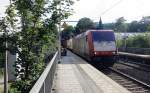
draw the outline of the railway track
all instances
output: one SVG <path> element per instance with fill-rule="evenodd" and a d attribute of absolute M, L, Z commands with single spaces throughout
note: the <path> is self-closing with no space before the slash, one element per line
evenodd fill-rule
<path fill-rule="evenodd" d="M 150 65 L 148 64 L 146 64 L 142 62 L 141 63 L 137 62 L 129 61 L 130 62 L 133 64 L 139 65 L 147 68 L 150 68 Z"/>
<path fill-rule="evenodd" d="M 143 83 L 143 80 L 136 77 L 134 76 L 139 75 L 137 76 L 142 75 L 144 75 L 142 74 L 136 73 L 136 71 L 140 71 L 140 73 L 143 73 L 143 71 L 145 75 L 145 73 L 150 73 L 149 66 L 147 66 L 143 64 L 137 63 L 137 64 L 133 62 L 125 62 L 121 61 L 123 62 L 119 62 L 115 64 L 120 64 L 122 65 L 120 66 L 118 65 L 120 69 L 123 69 L 121 70 L 115 68 L 117 67 L 112 67 L 111 67 L 107 69 L 103 70 L 102 68 L 97 65 L 93 64 L 92 65 L 97 68 L 97 69 L 101 71 L 113 80 L 117 82 L 117 83 L 121 85 L 130 91 L 132 92 L 130 93 L 150 93 L 150 85 L 146 82 L 144 81 Z M 130 73 L 132 71 L 132 72 L 131 76 Z M 127 71 L 131 71 L 129 72 Z M 133 74 L 135 75 L 132 75 Z"/>
<path fill-rule="evenodd" d="M 123 61 L 126 60 L 126 62 L 131 63 L 132 63 L 143 66 L 148 67 L 150 67 L 150 64 L 149 64 L 143 60 L 140 61 L 136 60 L 138 61 L 126 58 L 119 58 L 119 61 Z"/>
<path fill-rule="evenodd" d="M 149 70 L 150 66 L 147 65 L 134 62 L 128 62 L 120 61 L 116 63 L 119 64 L 120 64 L 128 66 L 133 68 L 139 70 L 147 72 L 150 72 L 150 68 Z"/>
<path fill-rule="evenodd" d="M 117 61 L 119 62 L 115 63 L 116 64 L 112 67 L 115 68 L 120 71 L 124 73 L 128 74 L 128 75 L 133 77 L 136 78 L 136 79 L 146 83 L 146 84 L 150 85 L 150 78 L 149 80 L 150 74 L 150 68 L 149 70 L 150 66 L 142 63 L 138 63 L 130 61 Z"/>
<path fill-rule="evenodd" d="M 123 72 L 118 71 L 118 70 L 111 67 L 107 70 L 109 71 L 105 71 L 104 74 L 105 74 L 112 79 L 127 89 L 133 93 L 150 93 L 150 85 L 147 85 L 147 84 L 140 81 L 128 75 L 123 73 Z"/>

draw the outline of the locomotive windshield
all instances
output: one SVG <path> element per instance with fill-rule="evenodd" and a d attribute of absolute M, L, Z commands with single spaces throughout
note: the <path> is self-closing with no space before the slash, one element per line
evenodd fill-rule
<path fill-rule="evenodd" d="M 99 41 L 97 42 L 106 41 L 115 41 L 115 39 L 114 32 L 109 31 L 105 32 L 107 31 L 99 32 L 101 31 L 94 31 L 96 32 L 92 32 L 93 36 L 93 41 Z"/>
<path fill-rule="evenodd" d="M 95 52 L 96 51 L 115 51 L 116 50 L 115 37 L 114 32 L 112 31 L 94 31 L 93 33 L 92 31 L 93 43 Z"/>

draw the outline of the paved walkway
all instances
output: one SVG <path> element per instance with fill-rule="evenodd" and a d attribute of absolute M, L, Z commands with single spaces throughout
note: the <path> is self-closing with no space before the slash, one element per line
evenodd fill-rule
<path fill-rule="evenodd" d="M 57 74 L 54 81 L 55 81 L 55 90 L 56 88 L 55 92 L 58 93 L 131 93 L 124 88 L 118 84 L 114 82 L 114 81 L 107 77 L 102 73 L 86 62 L 77 56 L 72 53 L 68 51 L 68 52 L 67 56 L 63 57 L 62 58 L 62 62 L 59 64 L 58 65 L 56 74 L 57 72 Z"/>

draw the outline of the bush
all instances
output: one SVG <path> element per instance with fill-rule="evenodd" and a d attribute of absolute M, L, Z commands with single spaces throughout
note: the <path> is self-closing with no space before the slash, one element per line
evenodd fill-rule
<path fill-rule="evenodd" d="M 126 47 L 130 47 L 141 48 L 149 48 L 150 46 L 150 36 L 147 32 L 147 34 L 135 36 L 134 37 L 130 37 L 126 39 L 126 43 Z M 117 46 L 119 47 L 123 47 L 124 45 L 125 40 L 124 42 L 124 40 L 117 40 Z"/>

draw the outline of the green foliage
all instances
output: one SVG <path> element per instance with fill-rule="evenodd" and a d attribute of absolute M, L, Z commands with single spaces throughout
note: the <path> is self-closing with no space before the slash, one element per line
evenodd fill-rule
<path fill-rule="evenodd" d="M 129 37 L 126 41 L 126 46 L 129 47 L 142 48 L 149 48 L 150 46 L 150 35 L 148 33 L 144 35 L 133 36 L 135 37 Z M 124 45 L 124 40 L 117 40 L 118 44 L 118 47 L 123 47 Z"/>
<path fill-rule="evenodd" d="M 114 25 L 116 24 L 113 23 L 104 23 L 103 25 L 103 29 L 114 29 Z"/>
<path fill-rule="evenodd" d="M 45 66 L 45 61 L 46 57 L 47 57 L 56 51 L 58 36 L 57 26 L 61 20 L 67 18 L 72 13 L 72 9 L 70 7 L 73 3 L 73 1 L 69 0 L 12 0 L 12 1 L 9 7 L 7 8 L 6 13 L 6 17 L 1 19 L 0 22 L 0 30 L 3 32 L 11 33 L 9 34 L 4 36 L 0 42 L 4 43 L 7 40 L 9 43 L 9 51 L 13 53 L 18 53 L 18 58 L 14 65 L 15 67 L 15 73 L 17 80 L 13 83 L 11 85 L 10 92 L 13 93 L 28 93 L 29 91 L 32 87 L 41 74 Z M 5 51 L 5 47 L 1 46 L 0 47 L 4 47 L 1 49 Z M 20 26 L 15 25 L 20 22 Z M 46 16 L 49 15 L 48 17 Z"/>
<path fill-rule="evenodd" d="M 124 17 L 121 17 L 117 19 L 115 25 L 115 31 L 120 32 L 125 32 L 127 29 L 127 25 L 125 23 L 126 19 L 125 21 Z"/>
<path fill-rule="evenodd" d="M 129 32 L 138 32 L 139 27 L 139 23 L 136 21 L 132 21 L 129 25 L 128 33 Z"/>
<path fill-rule="evenodd" d="M 148 25 L 147 28 L 147 32 L 150 32 L 150 25 Z"/>
<path fill-rule="evenodd" d="M 81 18 L 77 24 L 76 27 L 76 31 L 79 33 L 87 31 L 86 30 L 95 28 L 94 25 L 93 21 L 91 19 L 84 17 L 86 18 Z"/>
<path fill-rule="evenodd" d="M 73 35 L 74 37 L 75 31 L 75 30 L 73 26 L 70 25 L 68 26 L 63 30 L 61 34 L 61 38 L 66 40 L 72 37 Z"/>
<path fill-rule="evenodd" d="M 22 92 L 17 90 L 19 89 L 15 88 L 10 88 L 8 92 L 9 93 L 20 93 Z"/>
<path fill-rule="evenodd" d="M 121 17 L 117 19 L 115 23 L 104 23 L 103 26 L 104 29 L 114 29 L 114 31 L 119 32 L 126 32 L 124 31 L 129 32 L 149 32 L 150 30 L 150 16 L 146 16 L 141 19 L 142 20 L 137 21 L 133 21 L 130 23 L 126 23 L 124 17 Z M 96 27 L 98 27 L 98 21 L 96 24 Z"/>
<path fill-rule="evenodd" d="M 0 68 L 3 68 L 4 66 L 5 56 L 4 52 L 0 52 Z"/>
<path fill-rule="evenodd" d="M 6 37 L 5 34 L 3 32 L 7 33 L 7 29 L 5 28 L 7 28 L 6 19 L 5 18 L 1 18 L 0 21 L 0 32 L 1 30 L 0 34 L 1 32 L 0 37 L 0 68 L 3 68 L 4 67 L 5 55 L 5 49 L 6 51 L 5 44 Z"/>
<path fill-rule="evenodd" d="M 134 46 L 132 47 L 142 48 L 146 48 L 150 47 L 150 35 L 147 34 L 143 36 L 141 35 L 139 35 L 134 38 L 129 39 L 126 41 L 130 43 L 127 43 L 127 46 L 131 47 Z"/>
<path fill-rule="evenodd" d="M 4 76 L 4 69 L 2 68 L 0 68 L 0 78 L 3 78 Z"/>
<path fill-rule="evenodd" d="M 145 32 L 149 31 L 150 17 L 150 16 L 145 16 L 147 17 L 143 17 L 140 21 L 133 21 L 127 25 L 129 25 L 129 26 L 128 29 L 129 27 L 128 32 Z"/>
<path fill-rule="evenodd" d="M 0 53 L 4 53 L 5 49 L 5 41 L 4 43 L 5 39 L 4 35 L 1 35 L 0 38 Z"/>
<path fill-rule="evenodd" d="M 116 40 L 117 47 L 123 47 L 123 40 L 117 39 L 119 40 Z"/>

